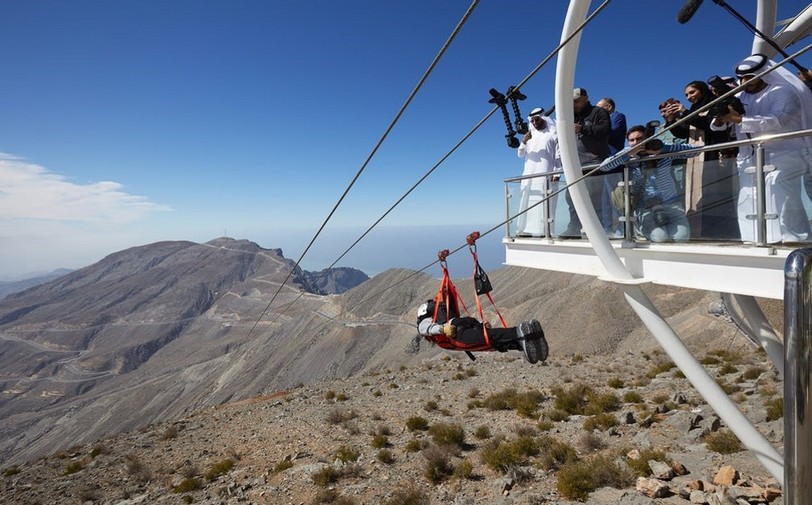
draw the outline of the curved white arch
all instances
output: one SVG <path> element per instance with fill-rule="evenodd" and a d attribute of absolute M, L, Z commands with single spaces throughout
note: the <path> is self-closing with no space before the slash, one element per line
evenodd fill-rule
<path fill-rule="evenodd" d="M 627 301 L 666 352 L 708 403 L 742 442 L 757 458 L 777 481 L 784 482 L 783 459 L 779 453 L 738 408 L 690 352 L 645 294 L 631 274 L 615 252 L 606 236 L 588 197 L 585 185 L 576 183 L 570 190 L 574 206 L 592 246 L 608 274 L 607 279 L 619 283 L 622 287 Z M 572 103 L 575 66 L 581 37 L 579 33 L 559 52 L 556 69 L 555 100 L 562 162 L 567 181 L 573 181 L 581 177 L 581 166 L 578 158 L 574 130 L 574 113 Z M 561 41 L 570 37 L 585 18 L 592 0 L 571 0 L 562 31 Z"/>

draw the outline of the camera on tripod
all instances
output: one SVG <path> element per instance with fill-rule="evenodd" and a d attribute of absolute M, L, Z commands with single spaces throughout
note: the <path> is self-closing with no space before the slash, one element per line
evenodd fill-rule
<path fill-rule="evenodd" d="M 731 96 L 719 101 L 709 108 L 709 116 L 716 117 L 730 113 L 729 106 L 732 106 L 735 111 L 741 115 L 745 115 L 745 109 L 743 104 L 739 98 L 735 96 Z M 718 97 L 730 91 L 730 88 L 725 80 L 717 75 L 714 75 L 706 81 L 710 87 Z"/>

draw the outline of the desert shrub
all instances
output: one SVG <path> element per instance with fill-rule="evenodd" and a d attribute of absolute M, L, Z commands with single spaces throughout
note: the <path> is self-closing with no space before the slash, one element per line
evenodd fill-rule
<path fill-rule="evenodd" d="M 765 372 L 764 368 L 757 366 L 753 366 L 747 368 L 742 375 L 743 378 L 747 380 L 754 380 L 761 376 Z"/>
<path fill-rule="evenodd" d="M 716 380 L 717 383 L 726 394 L 731 395 L 739 391 L 740 390 L 739 386 L 735 384 L 731 384 L 722 379 L 717 377 Z"/>
<path fill-rule="evenodd" d="M 636 475 L 644 477 L 650 476 L 652 472 L 650 467 L 648 461 L 653 460 L 670 464 L 670 462 L 667 458 L 665 453 L 661 450 L 648 448 L 650 449 L 645 449 L 640 452 L 639 458 L 635 459 L 628 458 L 627 463 L 630 468 Z"/>
<path fill-rule="evenodd" d="M 373 448 L 382 449 L 390 446 L 389 440 L 387 436 L 382 434 L 378 434 L 373 437 L 371 444 Z"/>
<path fill-rule="evenodd" d="M 611 378 L 607 383 L 608 386 L 615 389 L 619 389 L 625 387 L 625 384 L 623 380 L 619 378 L 615 377 Z"/>
<path fill-rule="evenodd" d="M 472 410 L 476 408 L 480 408 L 483 407 L 483 402 L 479 400 L 472 400 L 467 403 L 467 406 L 468 410 Z"/>
<path fill-rule="evenodd" d="M 734 365 L 730 363 L 725 363 L 717 372 L 721 375 L 727 375 L 738 372 L 738 368 Z"/>
<path fill-rule="evenodd" d="M 656 364 L 650 369 L 646 375 L 649 378 L 653 378 L 662 373 L 667 372 L 671 370 L 676 366 L 673 362 L 669 361 L 664 361 Z"/>
<path fill-rule="evenodd" d="M 294 466 L 293 461 L 289 458 L 284 459 L 275 464 L 272 470 L 274 474 L 280 473 Z"/>
<path fill-rule="evenodd" d="M 543 400 L 543 395 L 538 391 L 529 391 L 521 393 L 517 392 L 515 388 L 507 388 L 499 392 L 492 394 L 483 401 L 483 406 L 491 411 L 506 410 L 515 409 L 519 415 L 525 417 L 532 417 L 538 408 L 539 403 Z"/>
<path fill-rule="evenodd" d="M 69 475 L 80 471 L 84 468 L 83 467 L 82 463 L 78 461 L 71 461 L 66 467 L 64 473 L 64 475 Z"/>
<path fill-rule="evenodd" d="M 588 402 L 588 395 L 594 394 L 592 388 L 582 383 L 576 383 L 566 389 L 560 386 L 553 387 L 552 392 L 555 397 L 554 404 L 554 408 L 569 414 L 583 414 L 585 408 Z"/>
<path fill-rule="evenodd" d="M 179 473 L 185 478 L 189 479 L 200 475 L 200 471 L 197 465 L 194 464 L 189 461 L 187 461 L 184 465 L 179 468 Z"/>
<path fill-rule="evenodd" d="M 470 367 L 465 370 L 465 375 L 468 377 L 473 377 L 478 375 L 478 373 L 476 369 L 472 367 Z"/>
<path fill-rule="evenodd" d="M 764 404 L 766 408 L 766 417 L 767 421 L 778 419 L 784 416 L 784 397 L 776 397 L 766 400 Z"/>
<path fill-rule="evenodd" d="M 338 481 L 341 476 L 341 472 L 333 467 L 331 466 L 327 466 L 313 473 L 311 476 L 313 483 L 321 487 L 326 487 Z"/>
<path fill-rule="evenodd" d="M 579 438 L 579 445 L 587 452 L 594 452 L 603 448 L 605 445 L 601 437 L 591 432 L 582 434 Z"/>
<path fill-rule="evenodd" d="M 543 419 L 536 423 L 536 429 L 539 431 L 549 431 L 555 427 L 555 426 L 552 421 L 551 421 L 547 419 Z"/>
<path fill-rule="evenodd" d="M 553 387 L 553 393 L 555 396 L 554 406 L 556 410 L 562 411 L 568 414 L 585 415 L 595 415 L 603 412 L 617 410 L 621 404 L 619 397 L 613 393 L 598 394 L 590 387 L 582 383 L 576 383 L 566 389 L 559 386 Z"/>
<path fill-rule="evenodd" d="M 438 404 L 437 402 L 433 400 L 428 400 L 424 405 L 424 410 L 428 411 L 429 412 L 434 411 L 438 409 Z"/>
<path fill-rule="evenodd" d="M 338 393 L 336 397 L 336 400 L 341 402 L 346 401 L 350 398 L 346 394 L 342 392 L 340 393 Z"/>
<path fill-rule="evenodd" d="M 473 478 L 473 464 L 469 459 L 464 459 L 455 466 L 453 472 L 453 476 L 458 479 L 465 480 L 469 480 Z"/>
<path fill-rule="evenodd" d="M 165 429 L 161 436 L 161 440 L 170 440 L 176 438 L 179 432 L 178 428 L 174 424 Z"/>
<path fill-rule="evenodd" d="M 507 441 L 501 438 L 497 438 L 486 444 L 482 450 L 480 455 L 482 462 L 494 470 L 506 474 L 511 468 L 522 465 L 527 462 L 528 457 L 537 455 L 539 452 L 539 448 L 534 438 L 530 436 L 524 435 L 517 438 L 511 441 Z"/>
<path fill-rule="evenodd" d="M 584 410 L 584 414 L 589 415 L 599 415 L 609 411 L 613 411 L 618 410 L 621 405 L 621 402 L 618 396 L 614 392 L 600 394 L 594 393 L 588 396 L 588 404 Z"/>
<path fill-rule="evenodd" d="M 148 482 L 151 478 L 151 474 L 149 470 L 135 454 L 130 453 L 130 454 L 125 455 L 124 460 L 127 472 L 131 476 L 138 482 Z"/>
<path fill-rule="evenodd" d="M 109 453 L 109 448 L 100 442 L 99 444 L 94 445 L 91 449 L 89 454 L 92 459 L 100 455 Z"/>
<path fill-rule="evenodd" d="M 346 422 L 357 417 L 357 413 L 353 410 L 339 407 L 330 410 L 327 415 L 326 420 L 329 424 L 334 425 L 338 425 Z"/>
<path fill-rule="evenodd" d="M 332 390 L 329 390 L 325 392 L 324 397 L 327 400 L 334 400 L 336 397 L 336 392 Z"/>
<path fill-rule="evenodd" d="M 480 392 L 479 389 L 475 388 L 471 388 L 469 391 L 467 396 L 472 399 L 477 397 L 478 396 Z"/>
<path fill-rule="evenodd" d="M 446 446 L 455 446 L 460 448 L 464 448 L 465 440 L 465 433 L 464 429 L 461 425 L 453 423 L 436 423 L 430 427 L 429 432 L 433 440 L 437 445 Z"/>
<path fill-rule="evenodd" d="M 357 502 L 352 498 L 342 495 L 337 491 L 333 489 L 322 489 L 317 491 L 316 495 L 311 503 L 314 505 L 324 504 L 337 505 L 355 505 Z"/>
<path fill-rule="evenodd" d="M 394 462 L 394 456 L 390 450 L 386 449 L 380 449 L 377 454 L 377 459 L 385 464 L 390 464 Z"/>
<path fill-rule="evenodd" d="M 655 404 L 663 404 L 669 400 L 670 396 L 668 393 L 661 392 L 656 394 L 655 394 L 651 397 L 651 401 Z"/>
<path fill-rule="evenodd" d="M 373 396 L 375 397 L 379 397 L 382 396 L 382 392 L 380 390 L 376 390 L 373 392 Z"/>
<path fill-rule="evenodd" d="M 14 465 L 11 466 L 6 468 L 2 471 L 3 476 L 8 477 L 19 474 L 20 470 L 18 466 Z"/>
<path fill-rule="evenodd" d="M 400 386 L 396 383 L 390 383 L 388 387 L 391 389 L 398 389 L 399 387 Z"/>
<path fill-rule="evenodd" d="M 544 412 L 543 416 L 553 422 L 557 422 L 566 421 L 569 419 L 569 414 L 565 411 L 557 409 L 552 409 Z"/>
<path fill-rule="evenodd" d="M 491 437 L 491 433 L 489 427 L 485 425 L 483 425 L 476 428 L 474 432 L 474 437 L 480 440 L 487 439 Z"/>
<path fill-rule="evenodd" d="M 743 447 L 741 443 L 734 433 L 728 430 L 721 430 L 717 432 L 710 433 L 704 437 L 704 442 L 709 450 L 722 454 L 728 454 L 742 451 Z"/>
<path fill-rule="evenodd" d="M 233 469 L 234 465 L 234 461 L 230 459 L 225 459 L 211 466 L 205 475 L 206 479 L 210 481 L 214 480 L 220 476 L 227 473 Z"/>
<path fill-rule="evenodd" d="M 392 497 L 383 504 L 385 505 L 430 505 L 431 502 L 428 496 L 421 490 L 412 488 L 408 489 L 395 491 Z"/>
<path fill-rule="evenodd" d="M 564 464 L 572 462 L 577 460 L 577 451 L 569 444 L 558 440 L 548 435 L 543 435 L 536 440 L 539 450 L 539 454 L 537 458 L 537 466 L 546 470 L 554 470 L 559 468 Z"/>
<path fill-rule="evenodd" d="M 420 416 L 412 416 L 407 419 L 406 424 L 407 428 L 412 432 L 419 431 L 425 431 L 429 429 L 429 425 L 428 421 L 424 418 Z"/>
<path fill-rule="evenodd" d="M 639 392 L 635 391 L 627 391 L 622 398 L 625 403 L 642 403 L 643 399 Z"/>
<path fill-rule="evenodd" d="M 405 448 L 406 452 L 418 452 L 425 448 L 426 442 L 416 439 L 412 439 L 406 443 Z"/>
<path fill-rule="evenodd" d="M 172 488 L 172 492 L 177 494 L 182 493 L 191 492 L 197 490 L 202 489 L 203 485 L 202 481 L 198 478 L 195 477 L 191 478 L 186 478 L 183 480 L 176 486 Z"/>
<path fill-rule="evenodd" d="M 633 478 L 630 472 L 616 464 L 611 457 L 604 455 L 597 455 L 588 459 L 568 463 L 561 467 L 557 475 L 557 490 L 566 498 L 585 502 L 591 492 L 599 488 L 609 486 L 617 488 L 629 487 L 633 482 Z"/>
<path fill-rule="evenodd" d="M 583 428 L 587 431 L 592 431 L 599 428 L 601 431 L 605 431 L 612 427 L 616 426 L 618 423 L 616 418 L 613 414 L 607 413 L 602 413 L 588 417 L 584 421 Z"/>
<path fill-rule="evenodd" d="M 346 445 L 343 445 L 338 448 L 334 454 L 336 458 L 345 463 L 357 461 L 360 453 L 351 447 Z"/>
<path fill-rule="evenodd" d="M 450 454 L 445 450 L 436 446 L 431 446 L 422 453 L 426 460 L 426 464 L 424 474 L 429 481 L 436 484 L 440 482 L 453 473 L 453 467 L 450 461 Z"/>
<path fill-rule="evenodd" d="M 701 364 L 706 365 L 715 365 L 721 363 L 721 361 L 718 357 L 710 355 L 705 356 L 699 360 Z"/>

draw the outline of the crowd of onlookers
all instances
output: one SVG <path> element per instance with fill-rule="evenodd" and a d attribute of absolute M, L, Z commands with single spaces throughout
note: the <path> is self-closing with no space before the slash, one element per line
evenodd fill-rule
<path fill-rule="evenodd" d="M 699 151 L 695 149 L 771 134 L 789 133 L 812 128 L 812 73 L 794 74 L 762 55 L 747 56 L 735 69 L 735 77 L 713 77 L 707 81 L 691 81 L 684 87 L 685 103 L 672 97 L 658 105 L 661 121 L 629 126 L 611 97 L 602 98 L 593 105 L 585 88 L 573 89 L 574 127 L 579 161 L 582 167 L 600 167 L 581 180 L 600 221 L 609 238 L 623 238 L 626 207 L 636 236 L 654 242 L 698 240 L 757 240 L 757 146 L 752 144 Z M 809 218 L 803 206 L 802 191 L 812 200 L 812 137 L 805 136 L 765 142 L 763 167 L 767 243 L 792 243 L 812 241 Z M 558 238 L 581 238 L 581 224 L 569 190 L 563 193 L 570 219 L 566 227 L 551 225 L 557 203 L 555 196 L 549 201 L 550 216 L 542 203 L 551 185 L 563 183 L 556 121 L 539 108 L 529 113 L 529 129 L 518 147 L 518 155 L 525 159 L 524 175 L 555 174 L 522 179 L 519 209 L 525 212 L 516 219 L 518 236 L 540 237 L 554 229 Z M 740 84 L 740 91 L 729 97 L 715 100 Z M 629 184 L 624 183 L 623 171 L 627 171 Z"/>

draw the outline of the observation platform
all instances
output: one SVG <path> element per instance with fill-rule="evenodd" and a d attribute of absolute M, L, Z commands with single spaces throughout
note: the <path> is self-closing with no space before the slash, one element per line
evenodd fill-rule
<path fill-rule="evenodd" d="M 763 247 L 731 242 L 659 243 L 628 242 L 621 240 L 612 240 L 611 244 L 625 266 L 640 283 L 650 283 L 710 291 L 739 294 L 772 299 L 784 299 L 784 268 L 787 256 L 803 243 L 794 248 L 787 245 Z M 601 278 L 606 275 L 606 270 L 587 239 L 558 239 L 507 237 L 502 240 L 506 250 L 505 264 L 539 269 L 594 276 Z"/>

